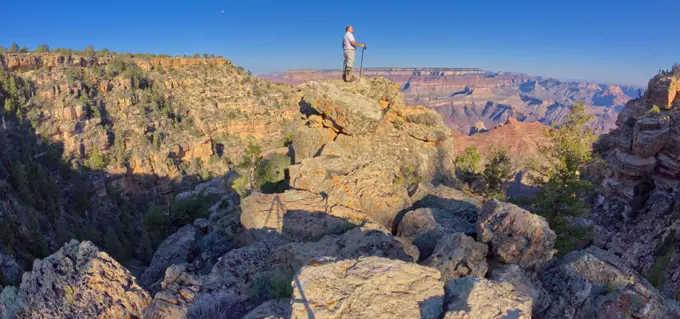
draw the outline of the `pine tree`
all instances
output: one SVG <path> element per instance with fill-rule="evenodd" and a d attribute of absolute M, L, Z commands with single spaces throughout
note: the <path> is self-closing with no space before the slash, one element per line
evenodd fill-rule
<path fill-rule="evenodd" d="M 18 53 L 19 51 L 19 47 L 17 43 L 12 43 L 12 44 L 9 50 L 7 51 L 10 53 Z"/>
<path fill-rule="evenodd" d="M 583 199 L 593 188 L 592 184 L 580 179 L 580 170 L 592 160 L 592 144 L 596 139 L 596 135 L 587 126 L 593 115 L 586 113 L 584 104 L 579 102 L 572 106 L 570 113 L 559 128 L 547 130 L 544 134 L 550 142 L 539 147 L 543 156 L 542 165 L 534 162 L 529 165 L 533 170 L 542 176 L 534 181 L 542 187 L 532 201 L 532 208 L 547 219 L 551 227 L 557 234 L 556 248 L 563 254 L 575 248 L 579 240 L 587 240 L 590 235 L 590 230 L 574 225 L 572 218 L 589 215 L 589 210 L 585 207 Z"/>

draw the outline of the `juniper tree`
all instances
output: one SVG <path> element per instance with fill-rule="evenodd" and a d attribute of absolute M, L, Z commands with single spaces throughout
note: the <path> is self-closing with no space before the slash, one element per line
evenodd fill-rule
<path fill-rule="evenodd" d="M 462 154 L 456 157 L 455 161 L 457 168 L 457 172 L 459 176 L 464 182 L 468 183 L 474 180 L 478 171 L 481 158 L 479 151 L 473 146 L 466 148 Z"/>
<path fill-rule="evenodd" d="M 492 146 L 490 146 L 488 154 L 488 160 L 482 173 L 481 178 L 483 182 L 483 191 L 486 198 L 492 198 L 500 200 L 505 200 L 506 196 L 505 191 L 504 184 L 512 178 L 513 169 L 511 161 L 507 155 L 507 151 L 503 148 L 496 149 Z"/>
<path fill-rule="evenodd" d="M 542 187 L 536 194 L 532 201 L 532 208 L 547 219 L 551 227 L 557 234 L 556 247 L 562 254 L 574 249 L 579 240 L 588 240 L 590 229 L 576 226 L 573 218 L 588 215 L 589 211 L 582 200 L 592 191 L 593 187 L 591 183 L 581 179 L 580 170 L 592 161 L 592 143 L 596 140 L 596 136 L 592 130 L 586 127 L 593 116 L 586 112 L 584 104 L 579 102 L 572 106 L 569 114 L 560 126 L 543 131 L 549 142 L 538 146 L 543 158 L 540 162 L 531 162 L 529 166 L 541 176 L 534 181 Z"/>
<path fill-rule="evenodd" d="M 47 44 L 42 44 L 36 48 L 34 52 L 39 53 L 51 52 Z"/>

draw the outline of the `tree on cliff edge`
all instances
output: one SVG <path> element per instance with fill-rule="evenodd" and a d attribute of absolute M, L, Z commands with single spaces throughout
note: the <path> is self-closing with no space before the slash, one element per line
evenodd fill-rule
<path fill-rule="evenodd" d="M 570 113 L 562 125 L 557 128 L 546 130 L 543 134 L 551 141 L 539 147 L 543 157 L 542 164 L 530 163 L 530 167 L 541 175 L 535 182 L 543 187 L 532 200 L 532 208 L 539 214 L 545 217 L 557 234 L 556 247 L 562 255 L 574 249 L 580 240 L 588 240 L 590 229 L 577 226 L 574 222 L 574 218 L 588 215 L 589 211 L 584 204 L 584 198 L 593 190 L 593 185 L 589 182 L 581 180 L 580 172 L 592 159 L 592 144 L 595 140 L 596 136 L 591 129 L 585 128 L 593 116 L 586 113 L 584 103 L 578 102 L 572 106 Z"/>

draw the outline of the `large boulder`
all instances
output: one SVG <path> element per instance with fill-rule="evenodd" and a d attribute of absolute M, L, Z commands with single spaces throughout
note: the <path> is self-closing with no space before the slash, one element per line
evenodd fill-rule
<path fill-rule="evenodd" d="M 432 142 L 415 138 L 408 132 L 406 127 L 400 127 L 387 121 L 382 121 L 377 128 L 374 133 L 354 136 L 341 134 L 333 141 L 326 144 L 321 152 L 321 155 L 334 156 L 339 156 L 347 158 L 358 159 L 389 160 L 392 166 L 397 168 L 403 172 L 411 171 L 411 178 L 423 181 L 443 180 L 455 172 L 455 157 L 453 153 L 453 139 L 449 139 Z"/>
<path fill-rule="evenodd" d="M 558 263 L 542 273 L 540 277 L 545 287 L 552 296 L 552 300 L 549 307 L 540 313 L 540 318 L 680 318 L 680 308 L 675 301 L 664 299 L 657 290 L 632 269 L 627 266 L 613 253 L 592 246 L 584 250 L 572 252 L 566 256 Z"/>
<path fill-rule="evenodd" d="M 492 270 L 490 278 L 496 281 L 509 283 L 520 293 L 527 296 L 530 296 L 533 301 L 533 310 L 532 312 L 535 318 L 546 308 L 551 304 L 551 297 L 544 288 L 539 280 L 533 274 L 529 274 L 516 265 L 501 264 Z"/>
<path fill-rule="evenodd" d="M 145 311 L 145 318 L 158 319 L 184 318 L 197 300 L 213 300 L 213 303 L 224 303 L 217 308 L 231 308 L 249 300 L 254 281 L 258 273 L 264 273 L 272 271 L 275 267 L 271 262 L 270 258 L 275 249 L 289 242 L 280 236 L 272 235 L 249 246 L 232 250 L 222 256 L 207 275 L 198 275 L 195 269 L 188 264 L 173 265 L 167 269 L 161 285 L 163 289 L 155 295 L 152 303 Z"/>
<path fill-rule="evenodd" d="M 401 172 L 389 160 L 363 160 L 340 157 L 322 156 L 305 160 L 299 165 L 290 166 L 290 183 L 292 188 L 305 190 L 324 195 L 331 206 L 343 206 L 361 212 L 369 217 L 374 221 L 390 228 L 397 213 L 410 205 L 409 198 L 406 188 L 403 184 L 394 183 Z"/>
<path fill-rule="evenodd" d="M 295 163 L 299 163 L 305 159 L 314 157 L 318 155 L 325 144 L 335 139 L 337 135 L 332 129 L 320 127 L 307 127 L 305 126 L 297 129 L 294 135 L 292 146 L 293 146 Z"/>
<path fill-rule="evenodd" d="M 135 279 L 128 270 L 123 267 L 106 253 L 99 251 L 95 245 L 90 242 L 80 242 L 72 240 L 55 253 L 42 260 L 35 260 L 33 270 L 24 274 L 19 293 L 26 306 L 20 317 L 33 318 L 106 318 L 141 317 L 143 309 L 150 303 L 151 299 L 148 293 L 135 283 Z"/>
<path fill-rule="evenodd" d="M 510 283 L 497 281 L 493 281 L 482 278 L 474 277 L 465 277 L 455 280 L 449 281 L 446 285 L 446 312 L 444 318 L 449 319 L 496 318 L 507 318 L 530 319 L 532 311 L 532 299 L 515 289 Z"/>
<path fill-rule="evenodd" d="M 461 233 L 447 234 L 440 239 L 431 256 L 422 262 L 422 265 L 438 269 L 442 276 L 443 281 L 447 281 L 457 279 L 461 277 L 470 276 L 484 277 L 488 268 L 486 257 L 488 250 L 488 246 L 484 244 L 477 242 L 473 238 Z"/>
<path fill-rule="evenodd" d="M 367 218 L 362 214 L 354 212 L 346 207 L 334 207 L 329 204 L 329 200 L 316 193 L 299 190 L 290 190 L 279 194 L 269 194 L 253 193 L 242 201 L 240 219 L 242 224 L 257 240 L 271 232 L 280 233 L 294 241 L 316 241 L 329 234 L 340 234 L 354 226 L 350 221 L 358 223 Z"/>
<path fill-rule="evenodd" d="M 382 118 L 382 114 L 381 109 L 377 101 L 369 98 L 354 90 L 349 90 L 339 82 L 328 81 L 324 82 L 313 81 L 305 84 L 301 87 L 303 96 L 302 102 L 333 122 L 336 126 L 340 128 L 342 133 L 351 135 L 369 133 L 374 131 L 378 123 Z"/>
<path fill-rule="evenodd" d="M 439 242 L 442 236 L 458 232 L 474 236 L 476 232 L 475 226 L 464 219 L 446 210 L 434 208 L 421 208 L 405 213 L 398 225 L 397 235 L 409 241 L 416 246 L 419 250 L 421 258 L 426 258 L 431 255 L 433 251 Z"/>
<path fill-rule="evenodd" d="M 200 242 L 201 234 L 197 226 L 191 225 L 186 225 L 164 240 L 154 254 L 150 265 L 145 270 L 141 277 L 142 284 L 146 287 L 150 287 L 159 281 L 162 280 L 166 270 L 170 265 L 191 262 L 200 254 L 198 243 Z"/>
<path fill-rule="evenodd" d="M 551 259 L 555 252 L 554 247 L 556 236 L 544 218 L 529 212 L 513 204 L 490 200 L 483 207 L 479 214 L 477 240 L 483 243 L 490 244 L 492 255 L 502 262 L 510 264 L 516 264 L 525 269 L 538 269 Z"/>
<path fill-rule="evenodd" d="M 196 300 L 198 294 L 202 289 L 202 282 L 200 278 L 190 270 L 187 264 L 172 265 L 165 271 L 165 275 L 161 284 L 162 290 L 155 295 L 150 305 L 144 311 L 144 318 L 151 319 L 161 319 L 184 318 L 189 310 L 190 304 Z M 236 296 L 230 291 L 229 291 L 231 298 Z"/>
<path fill-rule="evenodd" d="M 439 281 L 440 275 L 437 270 L 412 263 L 376 257 L 362 257 L 358 259 L 348 259 L 342 260 L 326 259 L 310 261 L 295 277 L 293 281 L 292 313 L 291 318 L 414 318 L 430 319 L 439 318 L 443 310 L 443 300 L 444 296 L 443 283 Z"/>

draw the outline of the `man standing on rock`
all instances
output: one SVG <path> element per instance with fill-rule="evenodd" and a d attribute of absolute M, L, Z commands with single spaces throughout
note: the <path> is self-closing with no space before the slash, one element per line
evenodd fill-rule
<path fill-rule="evenodd" d="M 346 82 L 351 82 L 355 80 L 351 74 L 356 52 L 356 47 L 361 47 L 365 49 L 367 45 L 356 43 L 353 34 L 354 31 L 352 26 L 348 25 L 346 28 L 346 32 L 344 36 L 343 42 L 344 58 L 344 67 L 343 80 Z"/>

